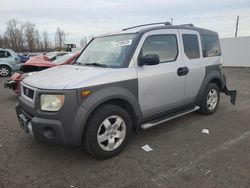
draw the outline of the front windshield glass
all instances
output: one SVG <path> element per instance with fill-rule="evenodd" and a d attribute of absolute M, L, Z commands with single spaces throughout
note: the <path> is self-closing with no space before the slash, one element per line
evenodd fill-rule
<path fill-rule="evenodd" d="M 117 68 L 121 66 L 125 59 L 131 46 L 132 42 L 136 35 L 134 34 L 126 34 L 122 35 L 116 35 L 97 38 L 94 39 L 85 49 L 77 60 L 77 64 L 79 65 L 108 67 Z"/>
<path fill-rule="evenodd" d="M 74 53 L 68 53 L 70 54 L 66 54 L 64 55 L 59 57 L 53 61 L 51 62 L 58 64 L 63 64 L 64 63 L 75 55 Z"/>

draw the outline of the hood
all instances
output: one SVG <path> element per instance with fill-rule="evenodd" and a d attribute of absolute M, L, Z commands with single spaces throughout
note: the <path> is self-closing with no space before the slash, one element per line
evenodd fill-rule
<path fill-rule="evenodd" d="M 85 66 L 65 65 L 61 65 L 63 66 L 58 66 L 38 72 L 35 74 L 28 77 L 23 80 L 24 83 L 30 86 L 42 89 L 73 89 L 86 87 L 108 83 L 115 82 L 136 77 L 135 69 L 121 68 L 117 69 Z"/>
<path fill-rule="evenodd" d="M 32 58 L 30 59 L 25 63 L 20 66 L 29 66 L 44 67 L 52 67 L 58 65 L 54 63 L 46 60 L 42 58 Z"/>

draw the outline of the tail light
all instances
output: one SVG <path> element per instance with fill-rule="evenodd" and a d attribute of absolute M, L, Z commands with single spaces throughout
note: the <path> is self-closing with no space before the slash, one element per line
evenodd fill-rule
<path fill-rule="evenodd" d="M 20 62 L 19 58 L 15 58 L 16 63 L 19 64 Z"/>

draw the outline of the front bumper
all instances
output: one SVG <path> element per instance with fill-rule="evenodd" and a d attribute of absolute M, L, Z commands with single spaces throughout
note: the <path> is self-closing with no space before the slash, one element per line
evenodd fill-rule
<path fill-rule="evenodd" d="M 82 137 L 88 111 L 77 103 L 76 92 L 71 90 L 65 92 L 65 101 L 64 105 L 60 111 L 56 112 L 44 112 L 40 110 L 40 106 L 39 101 L 40 91 L 36 91 L 35 94 L 34 99 L 39 99 L 33 101 L 29 100 L 24 96 L 22 92 L 19 98 L 18 104 L 16 106 L 16 113 L 19 120 L 21 126 L 27 134 L 32 132 L 35 139 L 45 142 L 53 143 L 63 145 L 80 146 L 82 143 Z"/>
<path fill-rule="evenodd" d="M 13 80 L 8 80 L 8 81 L 4 83 L 4 87 L 7 88 L 15 90 L 17 86 L 17 81 Z"/>
<path fill-rule="evenodd" d="M 54 143 L 61 144 L 66 144 L 66 138 L 62 123 L 58 120 L 52 120 L 41 118 L 33 117 L 22 109 L 20 105 L 16 105 L 16 112 L 21 128 L 27 133 L 31 133 L 37 140 Z"/>

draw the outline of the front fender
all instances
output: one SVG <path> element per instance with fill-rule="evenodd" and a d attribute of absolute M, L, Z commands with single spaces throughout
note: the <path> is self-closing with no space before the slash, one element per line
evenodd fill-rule
<path fill-rule="evenodd" d="M 77 96 L 79 104 L 88 111 L 87 118 L 84 119 L 88 119 L 89 115 L 100 105 L 110 100 L 115 99 L 119 99 L 123 100 L 127 102 L 132 106 L 136 116 L 140 121 L 141 117 L 141 112 L 140 107 L 138 101 L 138 83 L 137 79 L 133 79 L 131 80 L 125 81 L 95 86 L 93 86 L 86 88 L 78 89 L 77 92 Z M 81 92 L 85 90 L 90 90 L 90 95 L 84 98 L 81 97 Z"/>

